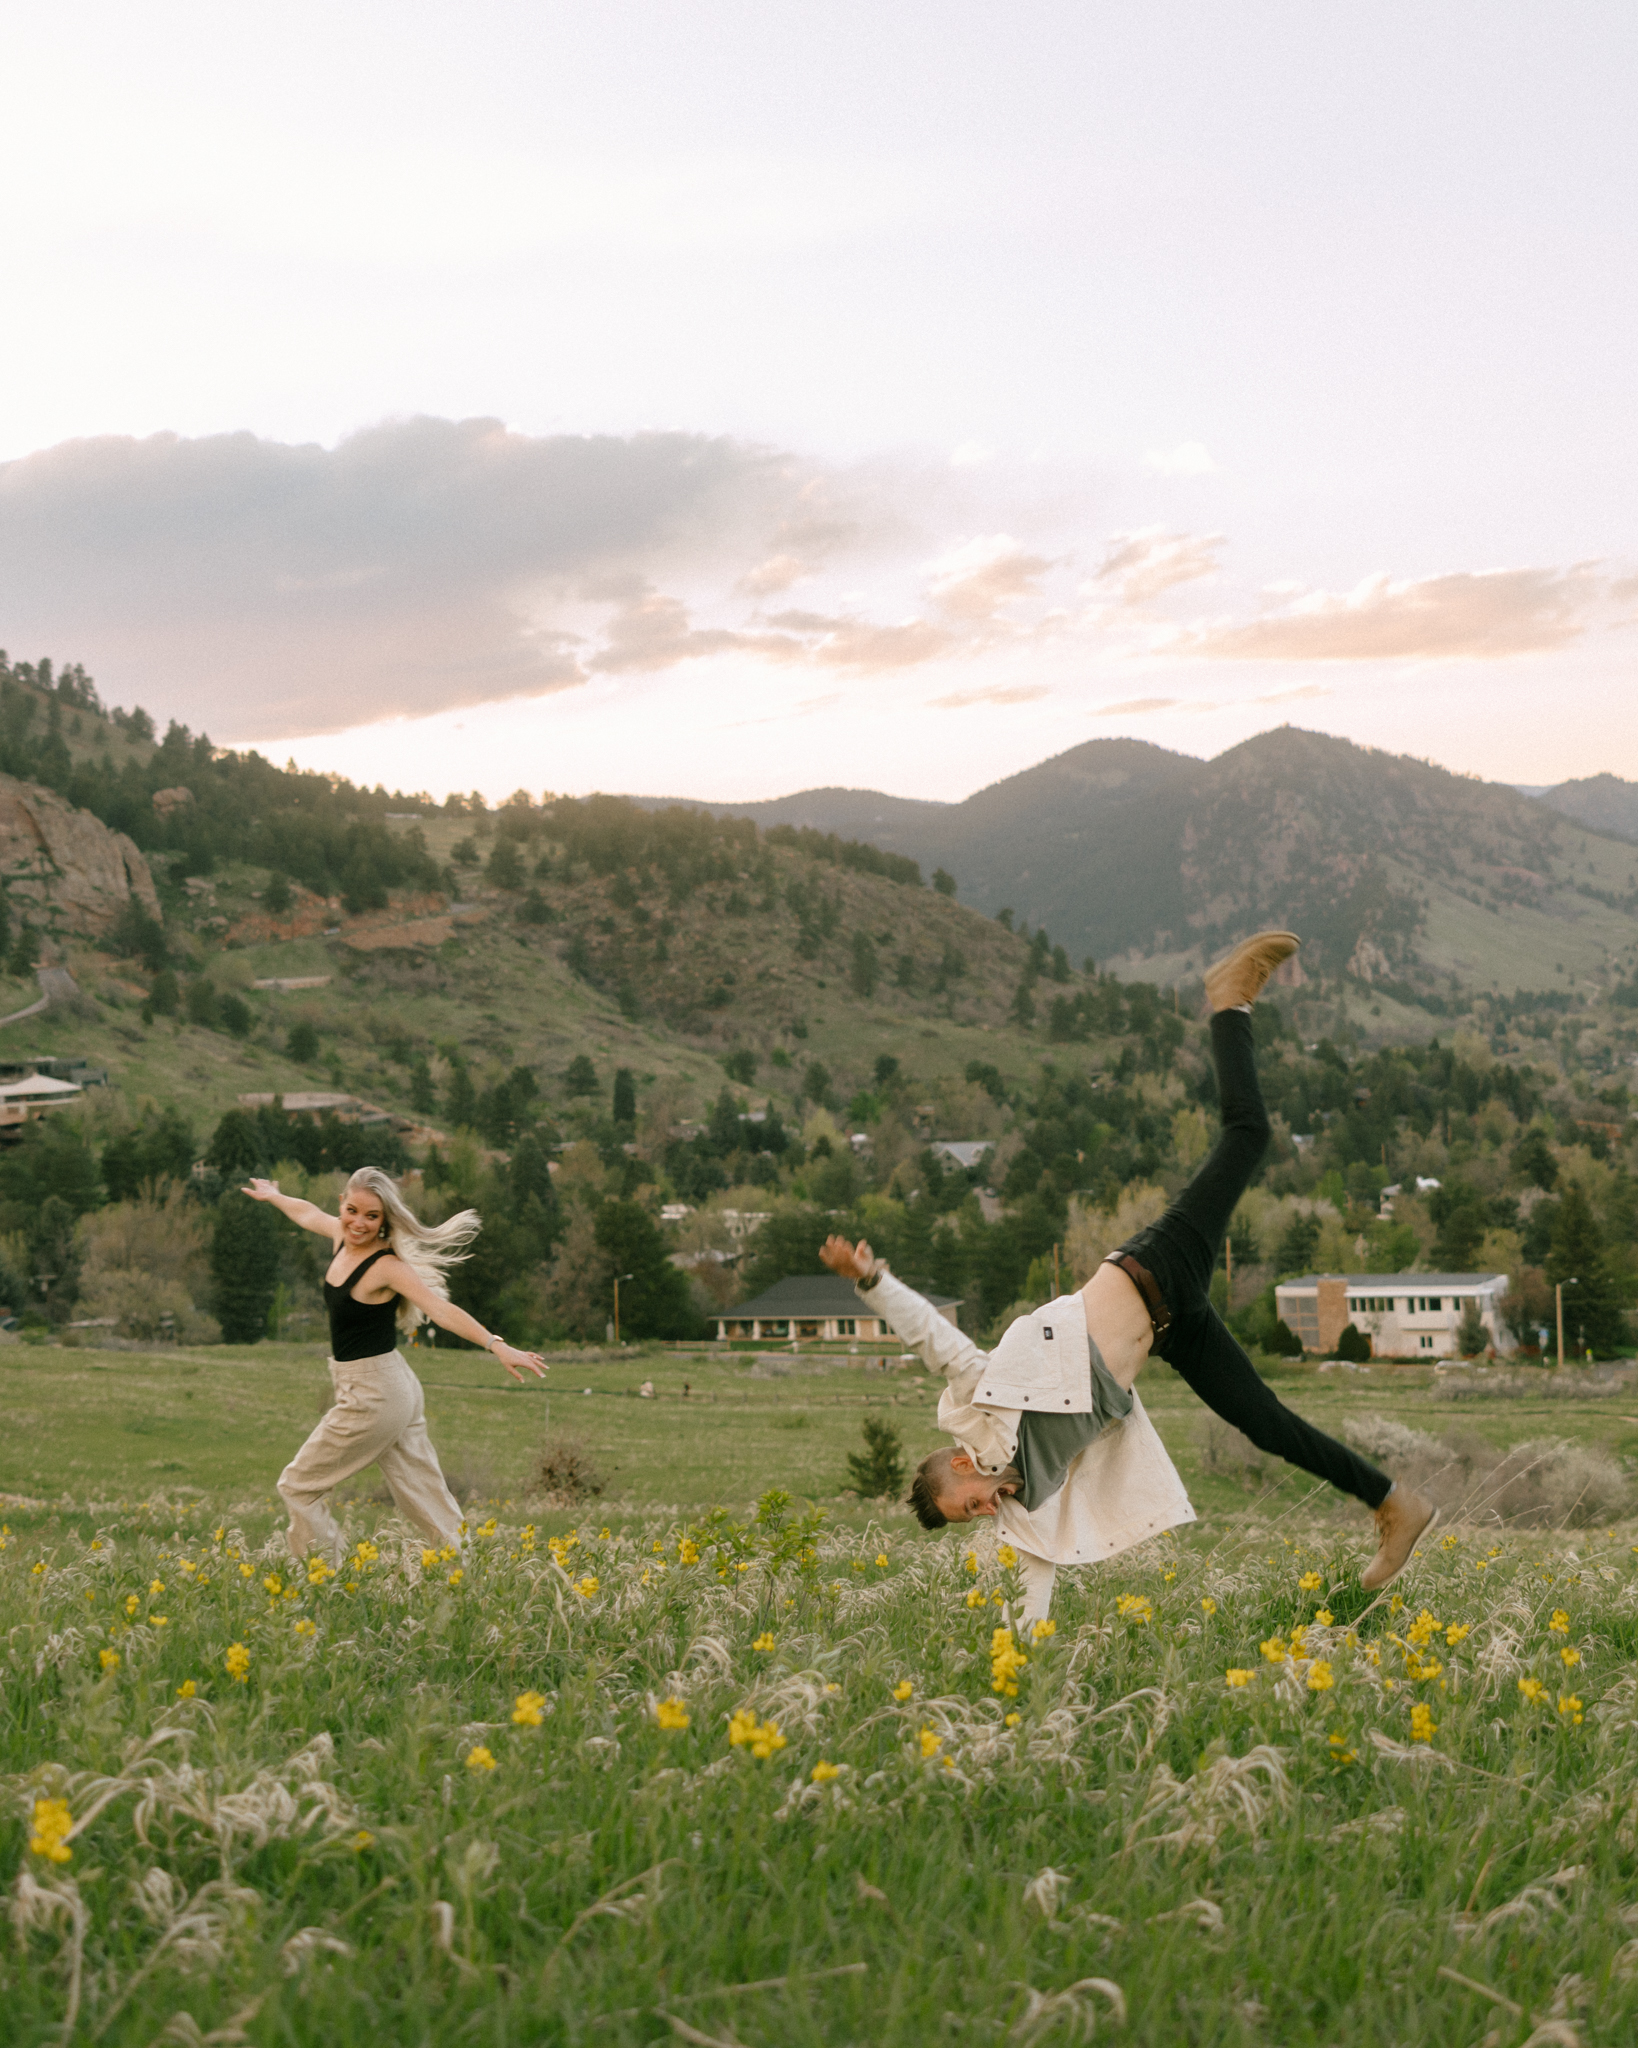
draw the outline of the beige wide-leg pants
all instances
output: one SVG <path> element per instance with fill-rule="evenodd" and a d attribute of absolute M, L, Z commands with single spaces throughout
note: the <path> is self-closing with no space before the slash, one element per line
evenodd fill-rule
<path fill-rule="evenodd" d="M 334 1487 L 376 1462 L 396 1505 L 432 1545 L 460 1547 L 462 1512 L 448 1488 L 425 1424 L 423 1387 L 416 1375 L 396 1350 L 373 1358 L 329 1363 L 336 1400 L 276 1482 L 290 1514 L 287 1544 L 297 1559 L 315 1547 L 339 1563 L 343 1535 L 324 1502 Z"/>

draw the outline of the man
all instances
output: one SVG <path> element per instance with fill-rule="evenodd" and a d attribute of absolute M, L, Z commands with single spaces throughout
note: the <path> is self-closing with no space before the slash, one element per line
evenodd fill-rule
<path fill-rule="evenodd" d="M 924 1528 L 993 1515 L 1023 1560 L 1027 1621 L 1046 1614 L 1057 1565 L 1099 1559 L 1194 1517 L 1182 1484 L 1133 1390 L 1138 1371 L 1150 1353 L 1166 1358 L 1206 1404 L 1258 1445 L 1363 1501 L 1375 1515 L 1379 1547 L 1360 1581 L 1369 1591 L 1384 1586 L 1401 1571 L 1436 1514 L 1430 1503 L 1286 1409 L 1261 1379 L 1210 1303 L 1210 1280 L 1232 1211 L 1266 1149 L 1270 1128 L 1257 1081 L 1250 1009 L 1269 975 L 1300 943 L 1289 933 L 1264 931 L 1239 945 L 1205 977 L 1223 1128 L 1212 1154 L 1163 1216 L 1103 1262 L 1082 1289 L 1014 1322 L 988 1356 L 874 1259 L 868 1245 L 831 1237 L 820 1253 L 949 1384 L 939 1402 L 939 1422 L 957 1442 L 922 1461 L 909 1498 Z"/>

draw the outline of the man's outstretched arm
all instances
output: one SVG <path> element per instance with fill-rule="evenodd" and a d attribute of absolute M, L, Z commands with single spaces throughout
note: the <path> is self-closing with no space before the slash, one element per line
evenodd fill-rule
<path fill-rule="evenodd" d="M 859 1283 L 872 1282 L 864 1298 L 886 1321 L 896 1336 L 916 1350 L 927 1368 L 956 1382 L 983 1372 L 986 1355 L 926 1299 L 879 1267 L 868 1243 L 861 1239 L 856 1246 L 833 1234 L 821 1248 L 820 1257 L 833 1272 Z"/>

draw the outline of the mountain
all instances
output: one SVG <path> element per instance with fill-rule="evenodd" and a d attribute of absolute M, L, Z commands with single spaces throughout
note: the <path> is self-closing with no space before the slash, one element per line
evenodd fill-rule
<path fill-rule="evenodd" d="M 1569 781 L 1539 791 L 1539 800 L 1552 809 L 1597 832 L 1638 842 L 1638 784 L 1605 773 Z"/>
<path fill-rule="evenodd" d="M 1632 854 L 1597 827 L 1589 838 L 1553 809 L 1509 787 L 1453 774 L 1423 762 L 1288 727 L 1260 735 L 1207 762 L 1127 739 L 1094 740 L 981 790 L 958 805 L 912 802 L 864 790 L 808 791 L 763 804 L 710 806 L 717 813 L 854 834 L 955 875 L 962 901 L 1044 926 L 1072 952 L 1166 979 L 1189 974 L 1232 937 L 1263 922 L 1288 923 L 1304 934 L 1307 964 L 1427 991 L 1452 980 L 1513 990 L 1604 978 L 1608 961 L 1630 944 L 1638 881 Z"/>

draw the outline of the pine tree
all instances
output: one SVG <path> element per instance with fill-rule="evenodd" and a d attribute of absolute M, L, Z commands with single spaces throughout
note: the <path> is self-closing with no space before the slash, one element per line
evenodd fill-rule
<path fill-rule="evenodd" d="M 226 1344 L 255 1344 L 266 1334 L 267 1324 L 280 1274 L 279 1219 L 273 1208 L 234 1192 L 225 1195 L 217 1209 L 210 1254 L 215 1310 Z"/>
<path fill-rule="evenodd" d="M 864 1498 L 873 1499 L 896 1496 L 907 1477 L 900 1434 L 892 1423 L 867 1414 L 861 1425 L 866 1447 L 863 1453 L 848 1453 L 847 1462 L 853 1485 Z"/>

